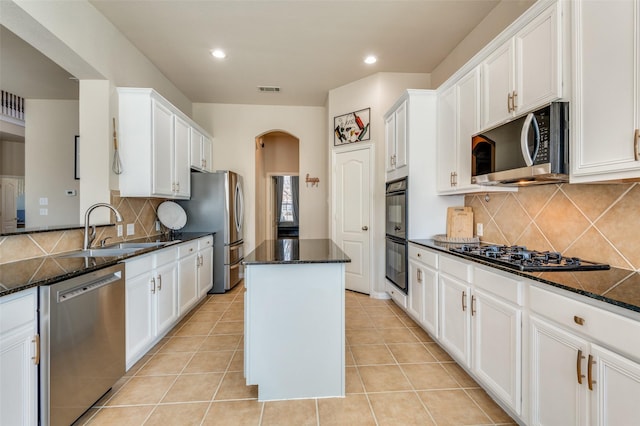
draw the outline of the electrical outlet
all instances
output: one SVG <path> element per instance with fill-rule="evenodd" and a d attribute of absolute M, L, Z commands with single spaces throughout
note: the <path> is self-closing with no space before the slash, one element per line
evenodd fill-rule
<path fill-rule="evenodd" d="M 118 237 L 122 237 L 123 235 L 123 225 L 119 224 L 117 226 L 117 235 Z"/>
<path fill-rule="evenodd" d="M 477 223 L 476 226 L 476 235 L 479 237 L 483 236 L 483 224 L 481 223 Z"/>
<path fill-rule="evenodd" d="M 133 235 L 135 232 L 135 224 L 133 223 L 129 224 L 127 224 L 127 235 Z"/>
<path fill-rule="evenodd" d="M 40 212 L 39 212 L 41 216 L 47 216 L 48 214 L 48 209 L 46 208 L 40 208 Z"/>
<path fill-rule="evenodd" d="M 159 220 L 156 220 L 155 223 L 155 227 L 156 231 L 161 231 L 161 224 Z"/>
<path fill-rule="evenodd" d="M 39 205 L 48 205 L 48 198 L 46 197 L 43 197 L 39 198 Z"/>

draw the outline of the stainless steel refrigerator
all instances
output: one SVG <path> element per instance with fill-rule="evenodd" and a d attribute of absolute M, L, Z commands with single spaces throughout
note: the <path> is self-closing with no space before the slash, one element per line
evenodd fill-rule
<path fill-rule="evenodd" d="M 191 172 L 191 199 L 177 202 L 184 208 L 187 215 L 187 222 L 182 232 L 215 232 L 214 243 L 213 278 L 214 283 L 210 293 L 223 293 L 232 288 L 240 282 L 244 275 L 241 263 L 244 257 L 243 242 L 243 225 L 244 215 L 243 182 L 242 177 L 236 173 L 229 171 L 220 171 L 213 173 Z"/>

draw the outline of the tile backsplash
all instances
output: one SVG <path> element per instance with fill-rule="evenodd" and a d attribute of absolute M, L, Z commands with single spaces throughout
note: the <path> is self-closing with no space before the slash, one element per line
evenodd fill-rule
<path fill-rule="evenodd" d="M 81 228 L 72 230 L 44 232 L 0 237 L 0 264 L 31 258 L 77 250 L 82 248 L 84 232 Z M 106 243 L 111 244 L 118 242 L 157 235 L 163 232 L 164 228 L 157 232 L 155 224 L 157 217 L 156 213 L 158 205 L 166 200 L 155 198 L 124 198 L 119 196 L 119 191 L 111 191 L 111 204 L 116 207 L 123 217 L 123 236 L 118 238 L 116 226 L 98 227 L 96 238 L 92 244 L 96 245 L 102 239 L 109 238 Z M 127 236 L 126 232 L 127 224 L 134 224 L 135 234 Z M 115 217 L 111 213 L 111 222 L 115 224 Z"/>
<path fill-rule="evenodd" d="M 524 245 L 537 250 L 561 251 L 565 256 L 574 256 L 598 262 L 608 263 L 613 267 L 631 270 L 640 270 L 640 227 L 637 222 L 640 215 L 640 183 L 623 184 L 556 184 L 521 187 L 517 193 L 482 193 L 465 196 L 465 206 L 473 207 L 475 224 L 482 223 L 484 230 L 481 241 L 491 243 L 513 245 Z"/>

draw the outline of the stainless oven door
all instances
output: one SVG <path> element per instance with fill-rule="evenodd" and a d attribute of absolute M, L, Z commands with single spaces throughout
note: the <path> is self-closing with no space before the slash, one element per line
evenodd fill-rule
<path fill-rule="evenodd" d="M 396 239 L 387 237 L 385 240 L 386 244 L 385 261 L 386 265 L 386 278 L 392 282 L 397 287 L 405 293 L 407 293 L 407 251 L 408 249 L 406 241 Z"/>
<path fill-rule="evenodd" d="M 406 239 L 406 204 L 407 206 L 406 180 L 389 183 L 387 185 L 386 199 L 385 228 L 386 235 L 402 239 Z"/>

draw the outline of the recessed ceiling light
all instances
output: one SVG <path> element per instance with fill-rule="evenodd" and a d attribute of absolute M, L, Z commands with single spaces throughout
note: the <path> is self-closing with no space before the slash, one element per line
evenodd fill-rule
<path fill-rule="evenodd" d="M 367 64 L 373 64 L 377 62 L 377 58 L 374 56 L 372 55 L 365 57 L 364 62 Z"/>
<path fill-rule="evenodd" d="M 222 59 L 226 58 L 226 53 L 220 49 L 213 49 L 215 50 L 211 50 L 211 55 L 215 57 L 215 58 Z"/>

